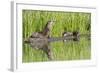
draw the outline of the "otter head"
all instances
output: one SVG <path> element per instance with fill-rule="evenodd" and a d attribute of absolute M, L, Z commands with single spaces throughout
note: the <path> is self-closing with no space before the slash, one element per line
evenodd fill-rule
<path fill-rule="evenodd" d="M 47 22 L 47 26 L 50 30 L 54 24 L 52 23 L 56 22 L 52 20 Z"/>

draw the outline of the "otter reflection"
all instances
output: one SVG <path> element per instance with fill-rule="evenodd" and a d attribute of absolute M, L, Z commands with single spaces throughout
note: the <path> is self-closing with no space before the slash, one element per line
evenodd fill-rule
<path fill-rule="evenodd" d="M 53 59 L 51 50 L 50 45 L 51 42 L 59 41 L 66 40 L 72 40 L 76 38 L 74 36 L 64 37 L 51 37 L 49 38 L 41 36 L 43 37 L 39 38 L 41 37 L 32 37 L 31 38 L 32 34 L 29 38 L 24 41 L 24 42 L 28 44 L 33 48 L 38 49 L 44 51 L 47 55 L 48 59 L 51 60 Z"/>

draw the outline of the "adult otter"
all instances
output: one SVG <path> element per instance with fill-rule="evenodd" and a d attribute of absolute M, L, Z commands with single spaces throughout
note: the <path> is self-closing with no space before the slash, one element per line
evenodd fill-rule
<path fill-rule="evenodd" d="M 50 32 L 52 28 L 53 24 L 54 21 L 48 21 L 43 30 L 39 32 L 33 32 L 31 36 L 29 37 L 36 38 L 45 38 L 43 37 L 49 38 L 50 36 Z"/>

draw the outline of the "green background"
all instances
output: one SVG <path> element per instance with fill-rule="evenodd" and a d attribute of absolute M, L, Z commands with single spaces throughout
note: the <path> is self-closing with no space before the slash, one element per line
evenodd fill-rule
<path fill-rule="evenodd" d="M 79 31 L 80 34 L 90 34 L 91 32 L 91 13 L 77 12 L 67 12 L 51 11 L 44 11 L 28 10 L 23 10 L 22 12 L 22 16 L 23 32 L 23 39 L 28 38 L 32 33 L 33 32 L 37 32 L 42 31 L 42 30 L 46 24 L 49 20 L 53 20 L 57 21 L 55 22 L 53 27 L 51 31 L 51 36 L 56 37 L 61 37 L 63 32 L 66 31 L 68 32 Z M 90 59 L 91 57 L 91 40 L 87 40 L 87 38 L 80 38 L 80 41 L 79 42 L 69 41 L 65 43 L 61 42 L 63 41 L 55 42 L 54 42 L 50 44 L 51 46 L 52 51 L 53 55 L 54 61 L 57 61 L 62 60 L 60 61 L 67 60 L 83 60 Z M 42 51 L 40 50 L 36 50 L 30 47 L 30 45 L 24 44 L 23 45 L 23 51 L 22 60 L 24 63 L 27 62 L 34 62 L 49 61 L 46 54 Z"/>

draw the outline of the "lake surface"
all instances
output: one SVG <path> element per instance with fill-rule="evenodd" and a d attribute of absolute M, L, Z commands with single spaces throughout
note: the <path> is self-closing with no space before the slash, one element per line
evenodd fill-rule
<path fill-rule="evenodd" d="M 79 41 L 74 41 L 70 40 L 65 42 L 61 41 L 57 41 L 53 42 L 50 43 L 51 49 L 52 51 L 53 61 L 63 61 L 78 60 L 86 60 L 91 58 L 91 40 L 87 40 L 89 39 L 84 37 L 82 39 L 81 37 Z M 49 61 L 48 57 L 47 56 L 43 51 L 34 49 L 27 44 L 28 45 L 24 44 L 23 45 L 23 57 L 22 61 L 25 63 L 26 62 L 36 62 Z"/>

